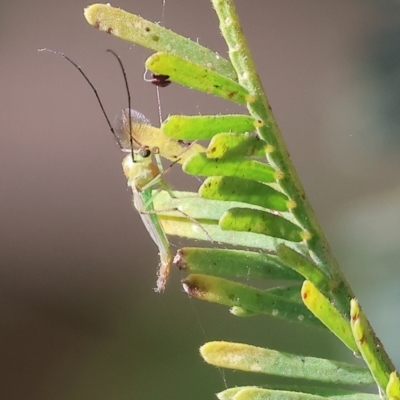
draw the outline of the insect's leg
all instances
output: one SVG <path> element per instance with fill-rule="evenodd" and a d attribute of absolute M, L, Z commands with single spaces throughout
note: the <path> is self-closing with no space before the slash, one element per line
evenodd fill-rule
<path fill-rule="evenodd" d="M 201 224 L 201 223 L 191 216 L 178 208 L 179 207 L 174 207 L 174 208 L 155 210 L 146 210 L 146 208 L 143 210 L 137 210 L 142 214 L 155 214 L 157 215 L 161 213 L 176 212 L 180 214 L 193 223 L 199 227 L 204 233 L 212 244 L 214 241 L 210 235 L 207 231 Z M 154 199 L 154 197 L 151 198 Z M 157 192 L 156 195 L 158 194 Z"/>
<path fill-rule="evenodd" d="M 164 172 L 164 168 L 162 163 L 161 154 L 160 156 L 159 152 L 155 152 L 153 148 L 153 152 L 156 162 L 156 164 L 160 172 L 160 174 L 161 176 Z"/>
<path fill-rule="evenodd" d="M 168 278 L 173 259 L 172 258 L 172 257 L 169 253 L 163 254 L 160 253 L 160 262 L 158 271 L 157 275 L 158 275 L 156 286 L 157 284 L 157 286 L 155 290 L 157 292 L 163 292 L 165 288 Z"/>

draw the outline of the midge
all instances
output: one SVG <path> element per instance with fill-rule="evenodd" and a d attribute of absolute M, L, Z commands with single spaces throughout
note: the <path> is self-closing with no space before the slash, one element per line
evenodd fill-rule
<path fill-rule="evenodd" d="M 38 51 L 47 51 L 60 56 L 67 60 L 81 73 L 92 89 L 101 108 L 102 112 L 115 139 L 122 151 L 131 153 L 122 161 L 123 169 L 133 193 L 133 200 L 135 207 L 139 213 L 144 224 L 151 237 L 157 246 L 159 251 L 160 261 L 156 291 L 161 292 L 165 289 L 165 285 L 168 277 L 173 258 L 170 249 L 170 245 L 153 204 L 153 189 L 156 184 L 162 187 L 166 187 L 166 183 L 161 178 L 161 169 L 152 162 L 151 155 L 158 152 L 156 145 L 152 150 L 148 145 L 144 146 L 135 138 L 134 130 L 140 131 L 143 126 L 149 127 L 149 121 L 140 113 L 131 109 L 131 98 L 125 70 L 119 56 L 111 50 L 106 50 L 115 56 L 122 70 L 128 97 L 128 109 L 122 111 L 122 115 L 131 123 L 124 124 L 123 129 L 119 128 L 115 129 L 110 122 L 99 96 L 97 90 L 79 66 L 67 56 L 63 53 L 48 49 L 41 49 Z M 176 146 L 183 150 L 188 148 L 182 145 L 170 138 L 170 142 L 176 142 Z"/>

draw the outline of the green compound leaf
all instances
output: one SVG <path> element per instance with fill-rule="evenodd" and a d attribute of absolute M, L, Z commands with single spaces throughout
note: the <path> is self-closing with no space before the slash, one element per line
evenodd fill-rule
<path fill-rule="evenodd" d="M 234 159 L 224 158 L 220 159 L 216 158 L 212 159 L 208 158 L 205 153 L 196 153 L 187 159 L 183 165 L 182 168 L 185 173 L 193 175 L 206 176 L 234 176 L 253 180 L 266 183 L 270 183 L 275 182 L 276 171 L 271 167 L 264 163 L 244 158 L 238 158 Z"/>
<path fill-rule="evenodd" d="M 377 384 L 381 391 L 384 393 L 389 382 L 389 376 L 395 369 L 390 360 L 384 360 L 380 351 L 381 346 L 376 348 L 375 343 L 378 338 L 374 338 L 372 330 L 367 320 L 356 299 L 352 299 L 350 303 L 350 322 L 351 328 L 356 344 L 361 355 L 367 365 Z"/>
<path fill-rule="evenodd" d="M 200 353 L 206 362 L 219 367 L 252 372 L 262 373 L 270 375 L 321 381 L 337 384 L 360 385 L 367 385 L 374 382 L 372 376 L 366 368 L 332 360 L 310 357 L 305 357 L 253 346 L 245 344 L 224 342 L 208 342 L 200 348 Z"/>
<path fill-rule="evenodd" d="M 84 14 L 88 23 L 100 30 L 106 32 L 122 39 L 156 51 L 163 51 L 174 54 L 215 71 L 222 75 L 231 79 L 237 79 L 237 75 L 230 62 L 219 55 L 219 54 L 167 29 L 158 24 L 148 21 L 138 16 L 117 8 L 104 4 L 93 4 L 85 9 Z"/>
<path fill-rule="evenodd" d="M 316 287 L 311 281 L 305 281 L 302 288 L 301 295 L 304 303 L 311 312 L 335 335 L 351 350 L 358 355 L 358 350 L 352 334 L 349 321 L 347 321 L 333 305 Z"/>
<path fill-rule="evenodd" d="M 284 218 L 264 211 L 247 208 L 231 208 L 223 214 L 219 221 L 219 225 L 222 230 L 228 230 L 246 232 L 250 232 L 284 239 L 288 241 L 297 242 L 301 242 L 303 232 L 300 227 L 285 219 Z"/>
<path fill-rule="evenodd" d="M 287 267 L 276 256 L 257 252 L 253 252 L 241 250 L 234 250 L 215 248 L 204 248 L 186 247 L 179 250 L 178 251 L 174 261 L 178 268 L 188 273 L 202 274 L 218 276 L 251 279 L 257 279 L 302 280 L 301 275 Z M 284 296 L 289 297 L 287 291 Z M 299 289 L 297 293 L 300 299 Z"/>
<path fill-rule="evenodd" d="M 265 314 L 269 315 L 292 322 L 300 322 L 308 326 L 319 327 L 323 326 L 303 305 L 289 299 L 283 298 L 255 288 L 245 285 L 220 278 L 206 275 L 190 275 L 182 281 L 184 290 L 191 296 L 203 300 L 231 307 L 239 307 L 252 313 Z"/>
<path fill-rule="evenodd" d="M 267 149 L 267 144 L 256 135 L 251 133 L 243 134 L 239 134 L 235 132 L 224 132 L 214 135 L 212 138 L 207 149 L 206 154 L 208 158 L 230 158 L 234 160 L 238 157 L 265 157 Z"/>
<path fill-rule="evenodd" d="M 302 275 L 316 286 L 323 291 L 329 290 L 329 279 L 324 272 L 319 269 L 317 265 L 313 263 L 311 259 L 297 252 L 284 244 L 283 244 L 278 247 L 277 252 L 278 257 L 288 266 Z"/>
<path fill-rule="evenodd" d="M 255 205 L 277 211 L 288 211 L 288 197 L 282 193 L 277 191 L 271 187 L 262 183 L 252 180 L 228 176 L 215 176 L 206 179 L 199 189 L 199 194 L 202 198 L 215 200 L 234 201 Z"/>
<path fill-rule="evenodd" d="M 220 17 L 222 30 L 228 42 L 231 57 L 238 71 L 240 81 L 254 96 L 254 106 L 249 104 L 251 114 L 262 119 L 264 123 L 258 121 L 259 133 L 270 143 L 270 148 L 263 148 L 272 164 L 283 169 L 286 178 L 280 183 L 283 189 L 298 207 L 294 212 L 304 229 L 310 231 L 310 236 L 316 240 L 310 240 L 306 243 L 315 255 L 315 259 L 321 260 L 321 265 L 336 266 L 333 258 L 329 255 L 325 258 L 327 248 L 324 237 L 320 234 L 318 225 L 314 230 L 313 224 L 314 219 L 306 204 L 302 204 L 303 192 L 300 184 L 291 185 L 291 175 L 296 176 L 291 171 L 291 165 L 272 115 L 264 112 L 262 103 L 264 98 L 261 85 L 258 81 L 252 65 L 252 59 L 247 50 L 247 46 L 241 35 L 241 30 L 234 12 L 227 12 L 235 9 L 229 0 L 213 0 L 216 9 Z M 109 6 L 95 5 L 86 10 L 85 14 L 90 22 L 99 29 L 126 39 L 139 33 L 138 43 L 145 37 L 144 44 L 154 48 L 161 43 L 160 50 L 169 52 L 180 39 L 166 30 L 156 31 L 159 26 Z M 387 382 L 386 389 L 393 389 L 388 380 L 388 374 L 392 369 L 392 365 L 357 304 L 352 304 L 352 325 L 353 333 L 362 354 L 373 374 L 381 389 L 385 389 L 383 383 Z M 237 79 L 230 63 L 210 51 L 199 46 L 195 43 L 183 38 L 182 47 L 189 46 L 179 55 L 203 65 L 209 69 L 218 70 L 219 60 L 228 67 L 226 72 L 218 71 L 224 76 Z M 248 234 L 257 236 L 257 232 L 269 235 L 266 231 L 258 227 L 253 231 L 247 223 L 247 229 L 250 233 L 240 232 L 241 228 L 234 234 L 241 234 L 248 239 Z M 215 225 L 216 220 L 205 219 L 199 222 L 221 234 L 221 230 Z M 290 236 L 291 231 L 285 226 L 279 237 L 283 237 L 287 240 L 294 240 Z M 236 151 L 240 151 L 240 146 L 230 148 L 223 153 L 225 157 L 231 157 Z M 172 217 L 169 222 L 176 227 L 178 217 Z M 266 243 L 280 243 L 272 241 L 270 236 L 263 238 Z M 191 230 L 199 230 L 199 224 L 191 224 Z M 237 224 L 243 228 L 248 221 L 241 220 Z M 260 151 L 258 147 L 249 155 L 256 156 Z M 348 297 L 351 292 L 349 288 L 344 287 L 344 292 Z M 395 392 L 391 392 L 390 397 L 397 398 L 398 387 Z M 347 301 L 345 296 L 345 307 L 341 307 L 342 314 L 347 308 Z M 253 217 L 258 211 L 250 208 Z M 259 248 L 267 249 L 270 244 L 265 245 Z M 206 52 L 212 57 L 207 61 Z M 193 55 L 189 56 L 189 48 L 193 51 Z M 213 158 L 211 150 L 207 155 Z M 269 104 L 265 100 L 265 110 Z M 236 392 L 238 396 L 244 392 Z M 224 239 L 230 240 L 227 235 Z M 243 308 L 244 313 L 248 309 Z M 300 233 L 300 237 L 305 236 Z"/>
<path fill-rule="evenodd" d="M 146 67 L 153 73 L 169 76 L 169 79 L 182 85 L 208 94 L 212 94 L 218 97 L 241 104 L 245 104 L 250 99 L 248 91 L 235 81 L 201 65 L 189 61 L 175 55 L 163 52 L 158 52 L 149 57 L 146 61 Z"/>
<path fill-rule="evenodd" d="M 178 140 L 205 140 L 210 139 L 216 134 L 222 132 L 228 132 L 233 131 L 237 133 L 244 133 L 254 131 L 256 120 L 252 117 L 248 115 L 240 115 L 234 114 L 232 115 L 208 115 L 196 116 L 174 115 L 168 117 L 163 123 L 161 128 L 165 135 Z"/>

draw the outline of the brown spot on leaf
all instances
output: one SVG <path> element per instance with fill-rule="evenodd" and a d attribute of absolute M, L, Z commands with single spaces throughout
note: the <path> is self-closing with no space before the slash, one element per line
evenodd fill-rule
<path fill-rule="evenodd" d="M 187 279 L 186 279 L 182 281 L 183 286 L 186 293 L 193 297 L 200 298 L 202 298 L 205 294 L 205 289 L 203 288 L 194 281 Z"/>

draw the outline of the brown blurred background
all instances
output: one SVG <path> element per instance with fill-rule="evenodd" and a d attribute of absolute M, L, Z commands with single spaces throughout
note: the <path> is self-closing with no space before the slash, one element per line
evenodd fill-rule
<path fill-rule="evenodd" d="M 180 286 L 181 275 L 175 270 L 164 295 L 153 293 L 158 254 L 133 207 L 120 166 L 122 155 L 114 143 L 91 90 L 79 74 L 63 58 L 36 51 L 43 46 L 64 52 L 80 64 L 98 89 L 111 117 L 126 105 L 126 96 L 117 62 L 104 50 L 112 47 L 122 58 L 128 71 L 134 106 L 158 125 L 155 89 L 142 80 L 144 60 L 150 52 L 108 36 L 87 25 L 83 17 L 84 0 L 56 1 L 18 1 L 1 3 L 0 109 L 2 130 L 0 150 L 1 219 L 0 316 L 0 399 L 143 399 L 210 398 L 225 385 L 220 372 L 202 362 L 196 349 L 207 340 L 222 339 L 240 341 L 305 354 L 344 359 L 352 358 L 333 337 L 263 317 L 242 320 L 231 316 L 225 308 L 187 299 Z M 400 366 L 400 352 L 398 344 L 400 290 L 399 121 L 400 87 L 400 4 L 391 1 L 237 0 L 237 5 L 263 81 L 290 151 L 314 207 L 349 280 L 394 361 Z M 225 49 L 212 8 L 208 1 L 166 0 L 164 25 L 225 54 Z M 197 113 L 238 112 L 231 104 L 172 85 L 161 92 L 163 113 Z M 155 21 L 161 20 L 162 0 L 122 0 L 112 4 Z M 226 373 L 227 385 L 267 382 L 266 378 L 237 373 Z M 177 185 L 178 178 L 172 172 L 168 178 Z"/>

